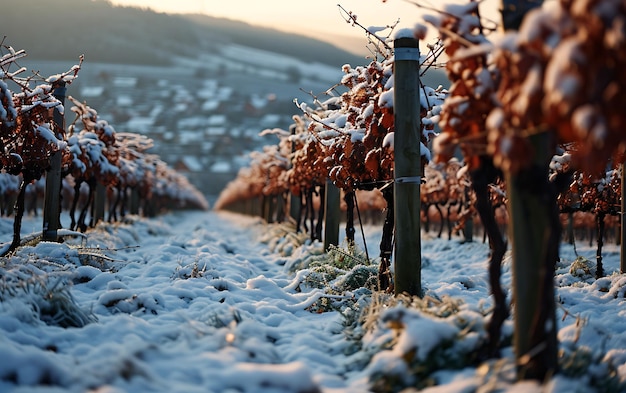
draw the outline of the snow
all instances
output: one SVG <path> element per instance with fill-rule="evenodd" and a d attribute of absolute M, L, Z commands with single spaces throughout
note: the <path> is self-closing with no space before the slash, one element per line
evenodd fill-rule
<path fill-rule="evenodd" d="M 380 93 L 379 100 L 378 104 L 380 107 L 393 108 L 393 103 L 394 93 L 392 89 L 388 90 L 386 90 Z"/>
<path fill-rule="evenodd" d="M 573 70 L 584 68 L 588 66 L 580 43 L 575 39 L 570 38 L 564 40 L 554 51 L 545 72 L 544 91 L 549 92 L 546 105 L 552 104 L 556 106 L 560 101 L 572 102 L 580 95 L 583 88 L 581 78 Z M 568 60 L 563 60 L 566 55 Z M 538 81 L 532 81 L 538 85 Z"/>
<path fill-rule="evenodd" d="M 67 142 L 57 139 L 53 132 L 51 131 L 47 125 L 40 125 L 36 127 L 37 135 L 44 138 L 49 144 L 56 146 L 57 149 L 61 150 L 65 148 Z"/>
<path fill-rule="evenodd" d="M 395 32 L 394 39 L 407 38 L 414 38 L 414 33 L 413 29 L 407 28 L 400 28 Z"/>
<path fill-rule="evenodd" d="M 312 79 L 318 79 L 331 81 L 335 81 L 341 77 L 341 72 L 335 67 L 316 62 L 305 62 L 286 55 L 281 55 L 276 53 L 229 43 L 227 46 L 220 48 L 220 56 L 231 66 L 235 66 L 239 63 L 243 68 L 248 64 L 254 66 L 247 71 L 261 72 L 266 71 L 268 76 L 285 79 L 285 73 L 273 71 L 275 69 L 281 70 L 296 69 L 300 71 L 304 77 Z M 210 57 L 215 57 L 212 53 Z"/>
<path fill-rule="evenodd" d="M 152 219 L 131 216 L 116 224 L 101 223 L 82 238 L 67 237 L 64 243 L 42 242 L 24 247 L 0 264 L 0 392 L 79 392 L 328 392 L 370 392 L 371 381 L 382 374 L 395 375 L 406 383 L 419 383 L 407 358 L 427 365 L 439 356 L 445 364 L 429 376 L 439 385 L 422 390 L 428 393 L 472 392 L 488 386 L 506 393 L 589 391 L 592 378 L 603 379 L 611 372 L 626 381 L 626 345 L 625 278 L 619 274 L 619 248 L 613 244 L 604 244 L 605 277 L 597 281 L 584 269 L 571 269 L 576 258 L 573 246 L 563 243 L 556 273 L 560 346 L 566 354 L 589 353 L 590 365 L 574 376 L 556 375 L 543 388 L 534 382 L 514 382 L 514 361 L 511 347 L 503 347 L 503 358 L 477 366 L 445 366 L 471 352 L 484 335 L 490 305 L 487 264 L 490 249 L 477 237 L 469 244 L 456 239 L 449 241 L 422 233 L 422 251 L 424 298 L 409 305 L 360 288 L 333 295 L 327 287 L 311 285 L 315 273 L 310 260 L 322 256 L 322 244 L 291 232 L 289 225 L 269 225 L 256 218 L 216 211 L 186 211 L 166 214 Z M 368 314 L 365 304 L 388 301 L 377 315 L 368 315 L 369 329 L 349 325 L 350 315 Z M 376 255 L 382 230 L 380 226 L 364 226 L 370 256 Z M 75 302 L 77 309 L 65 311 L 75 317 L 69 321 L 63 313 L 53 314 L 47 298 Z M 510 302 L 511 262 L 508 253 L 503 263 L 503 283 Z M 1 241 L 10 242 L 12 219 L 0 218 Z M 578 254 L 587 262 L 595 258 L 595 247 L 577 243 Z M 41 222 L 37 217 L 25 217 L 24 234 L 39 230 Z M 326 312 L 311 312 L 324 299 L 342 306 Z M 7 290 L 17 277 L 32 278 L 29 285 Z M 509 317 L 502 330 L 510 338 L 513 321 Z M 358 247 L 363 248 L 363 241 L 357 237 Z"/>
<path fill-rule="evenodd" d="M 428 32 L 428 28 L 425 24 L 418 23 L 414 25 L 413 30 L 413 34 L 416 39 L 420 40 L 424 40 L 426 37 Z M 420 59 L 420 63 L 423 63 L 422 59 L 421 61 Z"/>
<path fill-rule="evenodd" d="M 390 132 L 386 134 L 383 140 L 382 146 L 391 150 L 392 152 L 394 149 L 394 136 L 395 136 L 394 132 Z"/>

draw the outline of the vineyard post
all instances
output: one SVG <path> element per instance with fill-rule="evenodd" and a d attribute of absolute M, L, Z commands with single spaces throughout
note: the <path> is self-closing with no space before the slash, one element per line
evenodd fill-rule
<path fill-rule="evenodd" d="M 129 210 L 130 214 L 134 215 L 138 215 L 139 213 L 140 197 L 139 192 L 136 187 L 132 187 L 130 190 L 130 203 Z"/>
<path fill-rule="evenodd" d="M 290 194 L 289 207 L 289 215 L 293 220 L 297 224 L 300 220 L 301 211 L 300 196 L 290 191 L 289 196 Z"/>
<path fill-rule="evenodd" d="M 296 224 L 297 230 L 299 230 L 299 226 L 301 214 L 301 193 L 296 194 L 292 191 L 290 191 L 289 210 L 290 217 L 293 219 Z M 293 154 L 296 150 L 296 143 L 292 139 L 291 146 L 291 152 L 293 158 Z M 291 135 L 296 135 L 296 127 L 294 123 L 290 127 L 290 131 Z M 291 163 L 292 168 L 294 163 Z"/>
<path fill-rule="evenodd" d="M 620 261 L 619 270 L 622 274 L 626 273 L 626 213 L 626 168 L 625 166 L 626 162 L 622 162 L 622 186 L 622 210 L 620 216 L 620 222 L 621 224 L 620 229 L 621 233 L 620 250 Z"/>
<path fill-rule="evenodd" d="M 420 200 L 421 166 L 420 109 L 419 76 L 419 54 L 418 41 L 412 36 L 398 36 L 394 41 L 394 122 L 395 126 L 394 143 L 394 206 L 396 231 L 395 260 L 395 294 L 406 294 L 421 296 L 421 251 Z"/>
<path fill-rule="evenodd" d="M 555 153 L 554 130 L 542 128 L 534 131 L 527 139 L 533 152 L 529 165 L 515 173 L 509 171 L 505 172 L 508 201 L 509 225 L 509 237 L 511 241 L 513 296 L 516 300 L 514 308 L 514 347 L 518 379 L 533 379 L 542 381 L 554 374 L 558 368 L 558 350 L 554 274 L 555 265 L 558 259 L 561 232 L 556 195 L 549 184 L 548 177 L 549 162 Z M 502 0 L 503 27 L 507 30 L 517 30 L 527 11 L 535 7 L 541 6 L 542 1 L 530 0 Z"/>
<path fill-rule="evenodd" d="M 266 222 L 268 222 L 268 211 L 269 211 L 268 207 L 267 198 L 265 195 L 261 195 L 261 213 L 260 215 L 262 219 Z"/>
<path fill-rule="evenodd" d="M 273 194 L 263 195 L 263 217 L 266 222 L 270 224 L 275 222 L 274 217 L 276 207 L 275 200 Z"/>
<path fill-rule="evenodd" d="M 472 216 L 465 223 L 465 224 L 462 231 L 464 237 L 463 242 L 467 243 L 473 241 L 473 229 L 474 225 Z"/>
<path fill-rule="evenodd" d="M 246 198 L 245 201 L 245 214 L 252 216 L 254 215 L 254 208 L 255 200 L 252 198 Z"/>
<path fill-rule="evenodd" d="M 254 198 L 254 202 L 252 206 L 252 215 L 256 217 L 259 217 L 264 218 L 264 208 L 263 210 L 264 204 L 264 196 L 260 195 Z"/>
<path fill-rule="evenodd" d="M 51 156 L 50 167 L 46 174 L 46 179 L 44 200 L 42 237 L 44 241 L 49 241 L 56 242 L 58 239 L 58 229 L 61 227 L 60 222 L 60 211 L 61 175 L 62 153 L 58 151 Z M 60 128 L 61 132 L 57 132 L 56 137 L 63 140 L 63 133 L 65 129 L 65 124 L 64 115 L 58 106 L 54 110 L 54 121 L 57 127 Z M 66 82 L 60 81 L 53 93 L 54 97 L 63 105 L 65 100 L 66 92 Z"/>
<path fill-rule="evenodd" d="M 93 226 L 95 227 L 98 222 L 99 221 L 104 219 L 105 208 L 106 192 L 106 186 L 99 181 L 97 181 L 96 186 L 94 198 L 94 209 Z"/>
<path fill-rule="evenodd" d="M 297 230 L 299 230 L 298 223 L 300 222 L 301 210 L 301 205 L 300 201 L 302 197 L 290 191 L 289 193 L 290 197 L 289 202 L 289 215 L 292 219 L 294 223 L 296 223 Z"/>
<path fill-rule="evenodd" d="M 557 349 L 554 280 L 554 267 L 558 253 L 560 235 L 556 199 L 545 194 L 548 189 L 548 166 L 553 153 L 550 140 L 551 135 L 548 131 L 528 137 L 534 152 L 532 166 L 516 174 L 506 173 L 509 220 L 509 239 L 511 240 L 513 295 L 516 300 L 514 310 L 514 345 L 519 379 L 534 379 L 541 380 L 557 370 Z"/>
<path fill-rule="evenodd" d="M 268 197 L 268 223 L 272 223 L 276 222 L 277 200 L 276 195 L 272 194 L 271 193 Z"/>
<path fill-rule="evenodd" d="M 340 192 L 339 188 L 335 186 L 331 180 L 327 178 L 326 183 L 325 202 L 324 229 L 324 250 L 328 251 L 331 245 L 337 246 L 339 243 L 340 199 Z"/>

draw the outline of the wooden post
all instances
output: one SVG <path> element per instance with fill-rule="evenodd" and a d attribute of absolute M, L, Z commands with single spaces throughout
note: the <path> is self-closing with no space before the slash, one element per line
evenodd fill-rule
<path fill-rule="evenodd" d="M 253 199 L 252 210 L 252 215 L 256 217 L 259 217 L 264 218 L 264 198 L 261 194 Z"/>
<path fill-rule="evenodd" d="M 557 327 L 554 282 L 554 267 L 558 257 L 558 248 L 561 238 L 556 196 L 545 195 L 550 189 L 548 182 L 548 166 L 554 151 L 550 132 L 546 131 L 528 137 L 533 149 L 532 166 L 515 174 L 506 173 L 509 221 L 509 238 L 511 242 L 513 296 L 516 300 L 514 310 L 514 347 L 518 370 L 518 379 L 533 379 L 542 380 L 556 372 L 558 366 L 557 355 Z"/>
<path fill-rule="evenodd" d="M 324 213 L 324 235 L 323 239 L 324 245 L 324 250 L 328 251 L 331 245 L 337 246 L 339 244 L 340 200 L 340 189 L 334 185 L 330 179 L 326 179 L 325 198 L 324 202 L 326 207 Z"/>
<path fill-rule="evenodd" d="M 46 183 L 44 200 L 43 215 L 42 238 L 45 241 L 50 241 L 54 242 L 58 241 L 58 229 L 61 228 L 60 219 L 60 207 L 61 203 L 60 199 L 61 189 L 61 175 L 62 153 L 59 151 L 53 154 L 50 161 L 50 167 L 46 174 Z M 63 139 L 63 135 L 65 131 L 65 126 L 64 115 L 57 106 L 54 110 L 54 121 L 56 125 L 61 131 L 56 133 L 57 139 Z M 54 91 L 53 96 L 64 105 L 66 93 L 66 86 L 65 82 L 59 82 L 59 86 Z"/>
<path fill-rule="evenodd" d="M 355 200 L 355 194 L 354 190 L 349 192 L 345 192 L 344 199 L 346 206 L 346 225 L 345 230 L 347 243 L 350 245 L 353 245 L 355 241 L 354 213 L 356 205 Z"/>
<path fill-rule="evenodd" d="M 543 0 L 502 0 L 502 7 L 501 11 L 503 23 L 503 27 L 508 30 L 511 29 L 518 30 L 527 12 L 542 5 Z"/>
<path fill-rule="evenodd" d="M 554 269 L 559 256 L 559 246 L 561 239 L 561 231 L 556 196 L 552 194 L 548 181 L 548 170 L 550 159 L 555 153 L 554 149 L 553 130 L 545 129 L 528 137 L 533 153 L 529 168 L 523 168 L 516 173 L 505 173 L 507 189 L 509 220 L 508 230 L 511 243 L 513 295 L 515 300 L 514 315 L 514 348 L 517 366 L 517 379 L 532 379 L 543 381 L 553 375 L 558 369 L 558 351 L 556 309 L 554 283 Z M 507 30 L 518 30 L 525 15 L 530 9 L 541 6 L 542 0 L 502 0 L 503 8 L 503 27 Z"/>
<path fill-rule="evenodd" d="M 395 294 L 406 294 L 421 296 L 421 248 L 420 199 L 421 165 L 419 68 L 419 54 L 418 41 L 410 35 L 396 38 L 394 42 L 395 53 L 394 72 L 394 121 L 395 125 L 394 146 L 394 206 L 396 231 L 395 260 Z"/>
<path fill-rule="evenodd" d="M 572 245 L 576 244 L 575 243 L 574 226 L 574 222 L 573 213 L 571 210 L 568 214 L 567 229 L 567 242 Z"/>
<path fill-rule="evenodd" d="M 466 243 L 473 242 L 473 230 L 474 226 L 473 219 L 471 216 L 465 223 L 463 230 L 463 237 L 464 235 L 463 243 Z"/>
<path fill-rule="evenodd" d="M 311 216 L 312 220 L 311 223 L 311 227 L 313 230 L 313 239 L 323 240 L 324 219 L 326 216 L 326 182 L 323 184 L 318 187 L 319 207 L 317 214 L 317 222 L 313 227 L 313 221 L 315 221 L 313 204 L 311 202 Z"/>
<path fill-rule="evenodd" d="M 300 193 L 296 195 L 292 192 L 290 192 L 289 209 L 289 214 L 296 224 L 296 231 L 300 231 L 299 225 L 301 221 L 301 204 L 302 194 Z M 290 131 L 291 135 L 296 135 L 296 125 L 292 124 L 290 127 Z M 294 153 L 296 149 L 296 143 L 292 141 L 291 146 L 291 152 Z M 293 164 L 290 165 L 293 166 Z"/>
<path fill-rule="evenodd" d="M 271 196 L 263 195 L 262 196 L 262 216 L 263 220 L 267 223 L 271 223 L 271 215 L 272 211 L 271 206 Z"/>
<path fill-rule="evenodd" d="M 285 193 L 279 193 L 275 195 L 276 201 L 276 202 L 275 206 L 276 214 L 275 218 L 276 222 L 281 223 L 285 221 L 285 217 L 286 201 L 287 194 Z"/>
<path fill-rule="evenodd" d="M 140 206 L 140 197 L 139 192 L 136 187 L 131 187 L 130 190 L 130 203 L 129 210 L 130 214 L 134 215 L 138 215 L 139 214 Z"/>
<path fill-rule="evenodd" d="M 94 216 L 92 222 L 92 226 L 95 227 L 99 221 L 104 219 L 105 206 L 106 194 L 106 189 L 105 185 L 98 181 L 96 184 L 94 199 Z"/>
<path fill-rule="evenodd" d="M 621 233 L 620 249 L 621 253 L 620 261 L 619 270 L 622 274 L 626 273 L 626 168 L 624 165 L 626 163 L 622 163 L 622 213 L 620 216 L 620 223 L 622 224 L 620 229 Z"/>
<path fill-rule="evenodd" d="M 289 215 L 295 224 L 296 226 L 296 231 L 299 233 L 300 229 L 299 225 L 301 221 L 301 196 L 290 192 L 289 206 Z"/>

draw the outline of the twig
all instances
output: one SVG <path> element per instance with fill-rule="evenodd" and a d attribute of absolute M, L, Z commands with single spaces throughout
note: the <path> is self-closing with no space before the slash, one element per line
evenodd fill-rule
<path fill-rule="evenodd" d="M 356 20 L 356 16 L 344 8 L 340 4 L 336 4 L 340 10 L 340 13 L 342 13 L 342 16 L 346 22 L 350 23 L 359 27 L 363 29 L 369 37 L 373 36 L 388 50 L 392 49 L 382 38 L 375 34 L 371 32 L 365 27 Z M 399 20 L 392 26 L 386 26 L 392 30 L 396 26 Z"/>
<path fill-rule="evenodd" d="M 403 0 L 406 2 L 414 5 L 419 8 L 445 15 L 454 18 L 458 18 L 458 16 L 448 12 L 438 9 L 431 5 L 424 5 L 417 1 L 409 0 Z M 477 16 L 478 16 L 481 21 L 484 20 L 495 26 L 488 28 L 483 26 L 482 22 L 480 23 L 481 35 L 484 28 L 491 32 L 497 31 L 497 27 L 500 25 L 497 22 L 488 18 L 484 18 L 480 16 L 479 12 Z M 473 2 L 481 3 L 485 0 L 477 0 L 479 1 L 469 0 Z"/>

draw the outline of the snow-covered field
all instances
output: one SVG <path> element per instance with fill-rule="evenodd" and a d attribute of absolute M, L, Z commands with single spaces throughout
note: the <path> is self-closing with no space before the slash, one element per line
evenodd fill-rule
<path fill-rule="evenodd" d="M 515 383 L 511 344 L 505 344 L 502 359 L 479 364 L 472 360 L 473 351 L 485 337 L 484 324 L 491 304 L 487 279 L 488 248 L 478 236 L 472 244 L 438 239 L 424 233 L 422 237 L 424 300 L 400 300 L 353 284 L 371 283 L 370 273 L 375 272 L 381 228 L 364 227 L 372 266 L 365 266 L 362 251 L 351 257 L 338 250 L 325 257 L 318 242 L 311 244 L 304 235 L 294 235 L 283 225 L 266 225 L 257 219 L 228 213 L 190 211 L 173 213 L 153 219 L 133 217 L 121 224 L 101 224 L 84 238 L 69 238 L 63 243 L 40 243 L 21 248 L 13 257 L 0 262 L 0 392 L 217 392 L 284 393 L 399 391 L 410 385 L 428 392 L 616 392 L 626 387 L 626 277 L 619 275 L 619 249 L 613 245 L 605 245 L 604 260 L 607 277 L 596 281 L 592 275 L 594 263 L 582 263 L 569 272 L 576 256 L 571 246 L 563 245 L 557 272 L 562 373 L 542 387 L 533 382 Z M 1 241 L 10 241 L 12 219 L 1 218 Z M 578 243 L 578 254 L 593 261 L 596 249 Z M 40 230 L 39 218 L 26 218 L 24 233 Z M 503 284 L 510 289 L 510 259 L 503 263 Z M 513 321 L 507 320 L 503 332 L 510 341 Z"/>

